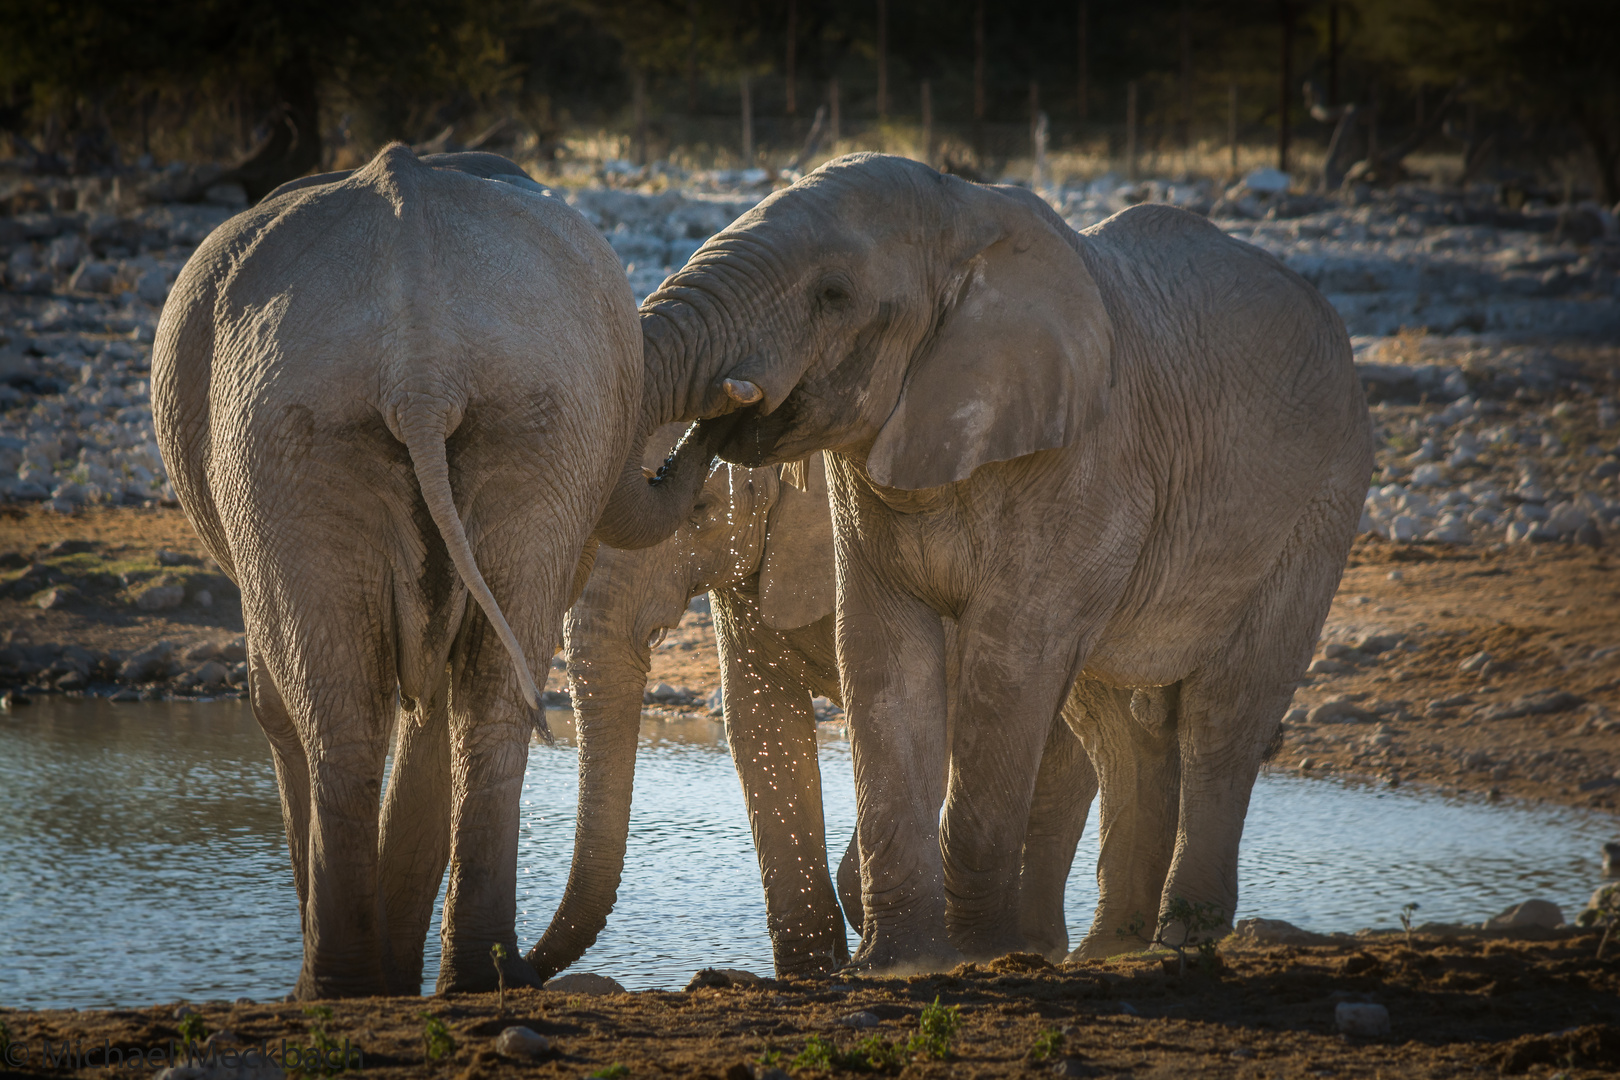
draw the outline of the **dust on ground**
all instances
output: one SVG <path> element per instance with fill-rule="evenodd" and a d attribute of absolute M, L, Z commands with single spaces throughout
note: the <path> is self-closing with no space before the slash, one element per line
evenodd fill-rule
<path fill-rule="evenodd" d="M 264 1046 L 279 1063 L 313 1044 L 347 1045 L 366 1075 L 457 1078 L 682 1076 L 743 1080 L 865 1072 L 916 1078 L 1047 1075 L 1134 1078 L 1228 1077 L 1240 1080 L 1303 1077 L 1423 1078 L 1486 1075 L 1560 1076 L 1572 1080 L 1613 1076 L 1620 1067 L 1620 947 L 1599 960 L 1597 931 L 1567 929 L 1468 933 L 1449 938 L 1372 934 L 1307 948 L 1227 940 L 1212 971 L 1197 962 L 1184 972 L 1168 953 L 1050 966 L 1037 957 L 1019 954 L 945 974 L 899 978 L 708 979 L 722 986 L 595 996 L 524 989 L 507 992 L 503 1009 L 494 993 L 293 1003 L 193 1003 L 192 1038 L 219 1032 L 214 1048 Z M 13 1076 L 105 1075 L 103 1048 L 165 1052 L 182 1038 L 179 1004 L 144 1009 L 0 1011 L 12 1041 Z M 1388 1034 L 1345 1035 L 1337 1027 L 1340 1004 L 1382 1006 L 1388 1013 Z M 500 1033 L 523 1026 L 551 1043 L 538 1057 L 505 1058 L 494 1049 Z M 95 1053 L 86 1063 L 46 1066 L 40 1054 L 61 1052 L 63 1042 Z M 914 1040 L 925 1026 L 937 1035 L 943 1009 L 955 1009 L 956 1031 L 943 1041 Z M 442 1026 L 442 1038 L 428 1039 L 430 1017 Z"/>

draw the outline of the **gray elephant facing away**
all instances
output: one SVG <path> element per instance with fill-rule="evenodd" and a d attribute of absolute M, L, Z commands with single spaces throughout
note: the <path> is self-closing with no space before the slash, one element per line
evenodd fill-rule
<path fill-rule="evenodd" d="M 185 267 L 165 308 L 154 345 L 153 400 L 158 439 L 184 509 L 211 553 L 242 588 L 253 709 L 272 746 L 301 915 L 305 956 L 295 992 L 300 998 L 420 992 L 422 950 L 436 889 L 449 863 L 440 989 L 479 989 L 494 984 L 490 944 L 508 945 L 512 981 L 534 981 L 514 942 L 518 794 L 538 700 L 530 660 L 545 661 L 559 639 L 561 616 L 588 571 L 591 534 L 622 545 L 657 542 L 684 518 L 712 456 L 702 434 L 656 486 L 642 478 L 639 449 L 648 431 L 675 416 L 643 413 L 646 377 L 633 301 L 613 252 L 579 215 L 494 155 L 451 155 L 423 161 L 396 145 L 358 172 L 295 183 L 217 229 Z M 384 765 L 398 694 L 401 734 L 385 812 L 378 821 Z"/>
<path fill-rule="evenodd" d="M 642 305 L 647 339 L 662 351 L 695 350 L 741 411 L 720 456 L 753 467 L 827 450 L 838 572 L 837 644 L 855 759 L 864 931 L 854 964 L 880 970 L 937 968 L 1022 947 L 1018 886 L 1023 840 L 1047 732 L 1074 685 L 1085 716 L 1076 725 L 1096 755 L 1103 805 L 1102 906 L 1080 952 L 1090 956 L 1131 947 L 1104 918 L 1152 920 L 1176 898 L 1216 906 L 1229 924 L 1238 901 L 1237 854 L 1252 783 L 1329 607 L 1354 530 L 1372 463 L 1368 418 L 1342 323 L 1320 294 L 1270 256 L 1173 207 L 1136 206 L 1079 235 L 1029 192 L 973 185 L 903 159 L 863 154 L 836 161 L 767 199 L 715 237 Z M 947 688 L 948 646 L 959 678 Z"/>
<path fill-rule="evenodd" d="M 761 873 L 777 974 L 834 970 L 849 959 L 839 906 L 858 933 L 862 924 L 858 866 L 852 837 L 835 888 L 828 871 L 813 695 L 841 700 L 835 653 L 833 535 L 822 454 L 799 464 L 755 469 L 729 465 L 713 470 L 688 520 L 664 543 L 636 551 L 600 547 L 588 584 L 565 618 L 569 671 L 580 746 L 580 795 L 574 858 L 568 886 L 550 927 L 528 959 L 545 975 L 575 962 L 595 940 L 614 902 L 624 863 L 643 692 L 654 643 L 679 622 L 691 597 L 709 591 L 714 613 L 728 740 L 745 798 Z M 1059 957 L 1068 950 L 1062 892 L 1096 784 L 1088 757 L 1061 721 L 1054 727 L 1025 844 L 1022 896 L 1029 940 L 1042 952 Z M 649 442 L 649 463 L 660 459 L 678 432 L 666 428 Z"/>

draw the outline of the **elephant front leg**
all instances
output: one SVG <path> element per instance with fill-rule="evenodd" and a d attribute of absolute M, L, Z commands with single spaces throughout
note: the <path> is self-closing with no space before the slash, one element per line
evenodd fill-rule
<path fill-rule="evenodd" d="M 379 888 L 384 920 L 384 969 L 390 994 L 414 996 L 421 993 L 424 945 L 437 893 L 449 858 L 451 805 L 450 744 L 447 706 L 448 678 L 442 678 L 430 697 L 419 702 L 413 711 L 400 710 L 393 765 L 384 798 L 380 844 Z"/>
<path fill-rule="evenodd" d="M 884 589 L 853 571 L 841 582 L 838 649 L 854 761 L 864 936 L 851 966 L 874 971 L 946 970 L 962 958 L 948 937 L 945 919 L 944 871 L 940 853 L 938 820 L 944 770 L 946 713 L 943 632 L 939 617 L 919 600 Z"/>
<path fill-rule="evenodd" d="M 1072 679 L 1066 664 L 1031 665 L 1026 658 L 1041 655 L 1040 642 L 1006 626 L 993 639 L 965 620 L 958 625 L 960 662 L 950 756 L 950 774 L 940 826 L 950 934 L 969 958 L 990 958 L 1026 949 L 1020 880 L 1036 777 L 1052 726 Z M 1037 847 L 1049 840 L 1038 836 Z"/>
<path fill-rule="evenodd" d="M 715 591 L 717 639 L 722 671 L 728 741 L 745 798 L 764 887 L 775 969 L 779 975 L 834 970 L 849 962 L 848 946 L 827 865 L 821 781 L 810 687 L 799 676 L 804 665 L 778 633 L 761 621 L 756 595 L 740 590 Z"/>
<path fill-rule="evenodd" d="M 1025 836 L 1019 882 L 1021 935 L 1027 948 L 1056 961 L 1068 953 L 1068 935 L 1064 909 L 1064 895 L 1072 861 L 1098 786 L 1097 775 L 1083 747 L 1061 714 L 1054 718 L 1040 762 Z"/>

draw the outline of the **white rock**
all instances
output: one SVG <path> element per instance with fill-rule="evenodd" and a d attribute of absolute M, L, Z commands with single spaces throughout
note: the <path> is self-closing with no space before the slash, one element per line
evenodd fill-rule
<path fill-rule="evenodd" d="M 1409 514 L 1400 514 L 1391 521 L 1389 530 L 1390 538 L 1398 542 L 1409 542 L 1415 539 L 1420 535 L 1421 527 L 1421 519 Z"/>
<path fill-rule="evenodd" d="M 835 1022 L 838 1026 L 850 1027 L 860 1029 L 876 1027 L 881 1023 L 880 1018 L 870 1011 L 860 1010 L 838 1018 Z"/>
<path fill-rule="evenodd" d="M 184 587 L 179 585 L 157 584 L 147 587 L 136 595 L 134 602 L 140 610 L 152 612 L 168 610 L 178 607 L 184 600 Z"/>
<path fill-rule="evenodd" d="M 1483 929 L 1506 929 L 1532 927 L 1554 928 L 1565 923 L 1561 908 L 1555 903 L 1541 899 L 1532 899 L 1506 909 L 1483 923 Z"/>
<path fill-rule="evenodd" d="M 1440 526 L 1426 535 L 1426 540 L 1455 544 L 1468 544 L 1472 542 L 1472 535 L 1467 526 L 1462 519 L 1452 518 L 1442 521 Z"/>
<path fill-rule="evenodd" d="M 589 972 L 576 972 L 557 976 L 546 982 L 543 988 L 552 991 L 593 996 L 626 993 L 624 987 L 612 978 Z"/>
<path fill-rule="evenodd" d="M 1308 931 L 1282 920 L 1258 918 L 1238 920 L 1234 928 L 1233 937 L 1239 943 L 1253 945 L 1309 946 L 1326 944 L 1332 940 L 1328 936 Z"/>
<path fill-rule="evenodd" d="M 1525 522 L 1514 522 L 1509 525 L 1505 538 L 1507 543 L 1518 543 L 1527 540 L 1531 526 Z"/>
<path fill-rule="evenodd" d="M 1436 461 L 1440 455 L 1439 446 L 1435 439 L 1429 438 L 1422 441 L 1418 450 L 1406 456 L 1405 460 L 1410 464 L 1417 465 Z"/>
<path fill-rule="evenodd" d="M 549 1054 L 553 1048 L 553 1041 L 525 1026 L 514 1026 L 504 1029 L 495 1039 L 495 1051 L 505 1057 L 517 1059 L 530 1059 Z"/>
<path fill-rule="evenodd" d="M 1468 657 L 1459 663 L 1458 670 L 1462 673 L 1470 673 L 1480 670 L 1493 659 L 1491 653 L 1480 651 Z"/>
<path fill-rule="evenodd" d="M 1446 483 L 1446 474 L 1443 467 L 1437 464 L 1430 463 L 1420 465 L 1414 469 L 1410 479 L 1412 485 L 1418 487 L 1426 487 L 1441 486 Z"/>
<path fill-rule="evenodd" d="M 1339 1032 L 1346 1035 L 1364 1037 L 1387 1036 L 1390 1032 L 1390 1020 L 1387 1008 L 1383 1005 L 1366 1003 L 1340 1002 L 1335 1009 L 1335 1022 Z"/>
<path fill-rule="evenodd" d="M 1274 168 L 1263 167 L 1254 170 L 1244 177 L 1243 186 L 1254 193 L 1268 196 L 1288 192 L 1291 180 L 1288 174 Z"/>

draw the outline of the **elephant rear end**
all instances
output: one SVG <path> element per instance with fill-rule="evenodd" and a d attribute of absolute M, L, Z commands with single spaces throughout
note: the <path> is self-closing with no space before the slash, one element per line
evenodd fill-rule
<path fill-rule="evenodd" d="M 475 987 L 491 981 L 488 938 L 505 939 L 514 958 L 516 797 L 537 697 L 532 675 L 552 653 L 582 550 L 636 434 L 643 371 L 632 298 L 615 258 L 600 237 L 559 200 L 513 185 L 428 166 L 396 146 L 349 178 L 286 192 L 227 224 L 206 242 L 178 282 L 154 348 L 154 404 L 161 444 L 187 513 L 242 588 L 255 712 L 273 742 L 304 916 L 305 962 L 298 989 L 304 995 L 416 991 L 428 899 L 400 894 L 436 889 L 446 856 L 452 864 L 442 985 Z M 449 805 L 447 848 L 427 828 L 389 830 L 379 858 L 377 810 L 397 691 L 408 713 L 404 733 L 449 724 L 449 738 L 414 771 L 396 768 L 393 784 L 422 784 L 425 799 Z M 440 873 L 416 873 L 408 890 L 389 876 L 420 859 L 397 845 L 425 844 Z M 457 758 L 454 803 L 447 754 Z"/>

